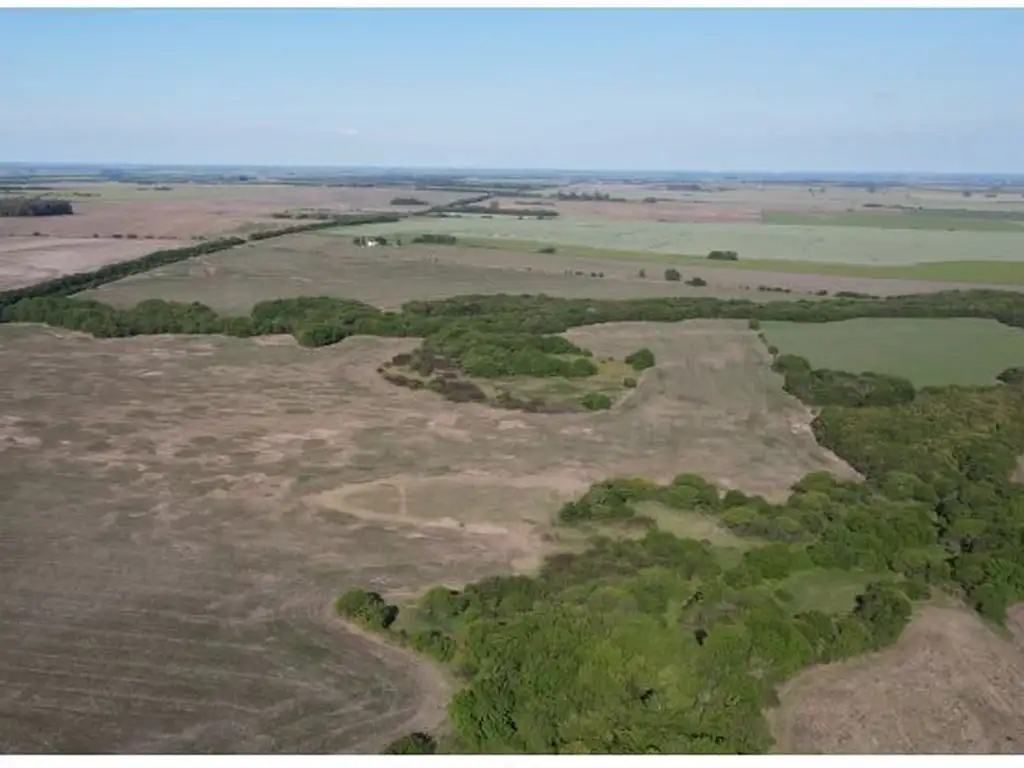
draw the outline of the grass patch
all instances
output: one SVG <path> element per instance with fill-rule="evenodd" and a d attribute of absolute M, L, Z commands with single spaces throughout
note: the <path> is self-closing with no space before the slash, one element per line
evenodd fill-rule
<path fill-rule="evenodd" d="M 690 510 L 678 510 L 656 502 L 641 502 L 636 505 L 637 513 L 652 519 L 660 530 L 670 533 L 680 538 L 688 538 L 710 542 L 721 565 L 726 569 L 738 565 L 744 552 L 765 544 L 764 540 L 753 537 L 742 537 L 725 528 L 713 516 Z"/>
<path fill-rule="evenodd" d="M 816 568 L 797 572 L 776 583 L 776 588 L 788 593 L 791 598 L 787 603 L 793 613 L 816 610 L 831 614 L 847 613 L 854 608 L 857 596 L 863 592 L 867 584 L 873 581 L 889 580 L 893 575 Z"/>
<path fill-rule="evenodd" d="M 1024 365 L 1024 332 L 986 319 L 861 318 L 853 320 L 816 324 L 810 323 L 764 322 L 761 327 L 769 342 L 784 352 L 804 357 L 815 367 L 854 372 L 870 371 L 906 377 L 916 386 L 969 385 L 993 385 L 998 373 L 1010 367 Z"/>

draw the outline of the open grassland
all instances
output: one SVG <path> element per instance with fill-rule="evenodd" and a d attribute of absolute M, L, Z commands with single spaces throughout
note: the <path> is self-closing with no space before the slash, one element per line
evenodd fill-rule
<path fill-rule="evenodd" d="M 272 218 L 272 214 L 296 209 L 318 209 L 337 214 L 371 211 L 411 210 L 389 205 L 392 198 L 411 196 L 409 191 L 396 188 L 308 187 L 281 185 L 233 185 L 191 184 L 171 185 L 169 190 L 132 184 L 107 183 L 69 186 L 67 191 L 85 193 L 90 197 L 70 197 L 75 213 L 69 216 L 0 218 L 0 235 L 26 236 L 38 231 L 49 236 L 67 238 L 111 237 L 115 235 L 177 239 L 243 233 L 296 223 Z M 446 192 L 417 191 L 413 196 L 432 205 L 456 199 L 460 195 Z M 59 189 L 46 193 L 50 197 L 58 197 L 63 193 Z"/>
<path fill-rule="evenodd" d="M 613 471 L 665 479 L 688 465 L 723 483 L 777 496 L 800 475 L 815 469 L 849 470 L 812 441 L 807 410 L 783 393 L 755 337 L 741 325 L 712 322 L 662 326 L 638 324 L 587 329 L 575 335 L 606 355 L 648 344 L 662 360 L 627 404 L 601 415 L 537 416 L 448 403 L 436 395 L 383 385 L 374 368 L 415 341 L 356 338 L 317 351 L 298 348 L 290 338 L 150 337 L 103 341 L 31 326 L 0 328 L 2 380 L 0 543 L 2 653 L 6 691 L 0 705 L 3 751 L 199 752 L 210 751 L 374 751 L 399 732 L 437 727 L 448 690 L 429 668 L 329 621 L 325 613 L 330 597 L 348 586 L 368 584 L 400 598 L 438 582 L 461 583 L 492 573 L 531 568 L 546 549 L 544 533 L 558 504 Z"/>
<path fill-rule="evenodd" d="M 822 754 L 922 754 L 1018 754 L 1024 751 L 1024 690 L 1019 683 L 1024 671 L 1024 654 L 1019 643 L 997 635 L 975 615 L 962 609 L 930 607 L 921 610 L 894 647 L 867 656 L 810 670 L 785 685 L 780 692 L 781 707 L 769 713 L 779 753 Z"/>
<path fill-rule="evenodd" d="M 408 301 L 472 294 L 543 294 L 580 298 L 637 298 L 710 295 L 764 299 L 778 295 L 759 292 L 746 280 L 724 279 L 700 288 L 663 280 L 664 265 L 651 264 L 644 279 L 638 276 L 642 265 L 542 254 L 441 246 L 357 247 L 347 238 L 299 234 L 256 243 L 159 268 L 80 294 L 84 298 L 96 298 L 125 308 L 148 298 L 202 302 L 222 312 L 246 313 L 260 300 L 313 295 L 325 295 L 355 299 L 382 307 L 396 308 Z M 701 275 L 701 270 L 685 270 L 684 278 Z"/>
<path fill-rule="evenodd" d="M 917 386 L 970 385 L 990 385 L 996 383 L 996 376 L 1007 368 L 1024 365 L 1024 331 L 984 319 L 861 318 L 853 320 L 817 324 L 776 322 L 764 322 L 761 327 L 769 342 L 782 351 L 804 357 L 815 367 L 858 373 L 868 371 L 904 376 Z"/>
<path fill-rule="evenodd" d="M 1020 261 L 1024 232 L 957 232 L 824 226 L 767 226 L 755 223 L 702 223 L 631 221 L 575 218 L 536 219 L 496 216 L 465 215 L 457 217 L 409 219 L 395 224 L 366 226 L 359 233 L 374 234 L 434 232 L 467 237 L 532 241 L 612 250 L 705 256 L 714 249 L 738 251 L 741 260 L 791 261 L 824 264 L 893 267 L 948 261 Z"/>
<path fill-rule="evenodd" d="M 880 229 L 909 229 L 916 230 L 998 232 L 1024 233 L 1024 211 L 1017 220 L 1006 218 L 985 218 L 981 216 L 955 215 L 938 211 L 926 213 L 922 212 L 862 212 L 823 213 L 765 212 L 761 218 L 765 224 L 795 226 L 837 226 L 864 227 Z"/>
<path fill-rule="evenodd" d="M 64 274 L 89 271 L 108 264 L 132 259 L 158 249 L 158 244 L 149 241 L 102 239 L 64 239 L 33 237 L 9 237 L 0 239 L 0 290 L 32 285 Z"/>
<path fill-rule="evenodd" d="M 706 257 L 645 251 L 630 251 L 536 241 L 472 237 L 458 240 L 461 247 L 484 248 L 517 252 L 538 252 L 546 248 L 553 248 L 564 258 L 584 258 L 596 262 L 605 261 L 634 263 L 652 268 L 673 266 L 679 269 L 704 270 L 693 274 L 714 274 L 720 279 L 748 285 L 765 284 L 789 286 L 816 286 L 832 290 L 851 290 L 886 295 L 926 292 L 958 287 L 972 288 L 991 287 L 1008 290 L 1024 285 L 1024 261 L 950 261 L 898 266 L 870 266 L 781 260 L 733 261 L 709 261 Z M 742 274 L 729 278 L 727 272 L 737 272 Z"/>

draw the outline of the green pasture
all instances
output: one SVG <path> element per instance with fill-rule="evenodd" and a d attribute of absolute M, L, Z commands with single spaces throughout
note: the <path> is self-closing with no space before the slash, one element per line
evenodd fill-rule
<path fill-rule="evenodd" d="M 1024 331 L 986 319 L 862 318 L 837 322 L 817 323 L 764 322 L 761 327 L 769 342 L 782 351 L 806 357 L 814 367 L 856 372 L 868 371 L 904 376 L 917 386 L 978 385 L 995 384 L 997 374 L 1010 367 L 1024 365 Z"/>

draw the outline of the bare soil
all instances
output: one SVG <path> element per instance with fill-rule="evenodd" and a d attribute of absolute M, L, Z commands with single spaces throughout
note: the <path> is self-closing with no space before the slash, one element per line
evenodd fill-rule
<path fill-rule="evenodd" d="M 416 341 L 352 338 L 334 347 L 307 351 L 288 338 L 152 337 L 104 340 L 32 326 L 0 326 L 0 576 L 0 664 L 6 681 L 0 700 L 0 750 L 7 752 L 373 752 L 408 729 L 437 727 L 449 692 L 443 679 L 420 660 L 377 643 L 329 618 L 329 602 L 339 592 L 358 584 L 404 600 L 437 583 L 459 584 L 490 574 L 531 570 L 549 548 L 550 519 L 560 503 L 613 472 L 667 479 L 681 470 L 698 471 L 727 486 L 776 496 L 806 471 L 845 467 L 814 444 L 804 407 L 784 394 L 754 335 L 738 324 L 698 323 L 669 326 L 621 325 L 573 334 L 605 355 L 648 344 L 662 360 L 624 404 L 607 413 L 540 416 L 448 403 L 436 395 L 383 385 L 375 368 Z"/>
<path fill-rule="evenodd" d="M 150 241 L 103 239 L 60 239 L 44 237 L 0 237 L 0 290 L 31 285 L 65 274 L 91 270 L 112 263 L 128 260 L 159 249 L 159 245 Z"/>
<path fill-rule="evenodd" d="M 920 611 L 893 648 L 842 663 L 820 667 L 801 674 L 780 690 L 780 707 L 768 713 L 781 752 L 807 754 L 993 754 L 1019 754 L 1024 752 L 1024 657 L 1019 634 L 1015 641 L 1001 636 L 967 609 L 930 606 Z"/>

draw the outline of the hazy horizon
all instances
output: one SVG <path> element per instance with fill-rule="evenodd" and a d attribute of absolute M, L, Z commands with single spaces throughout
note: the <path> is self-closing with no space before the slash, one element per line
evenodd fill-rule
<path fill-rule="evenodd" d="M 961 175 L 1016 176 L 1024 172 L 1024 109 L 1015 51 L 1024 35 L 1024 10 L 800 10 L 286 9 L 76 10 L 0 9 L 0 60 L 12 74 L 0 112 L 0 163 L 110 165 L 487 170 L 635 173 Z"/>

